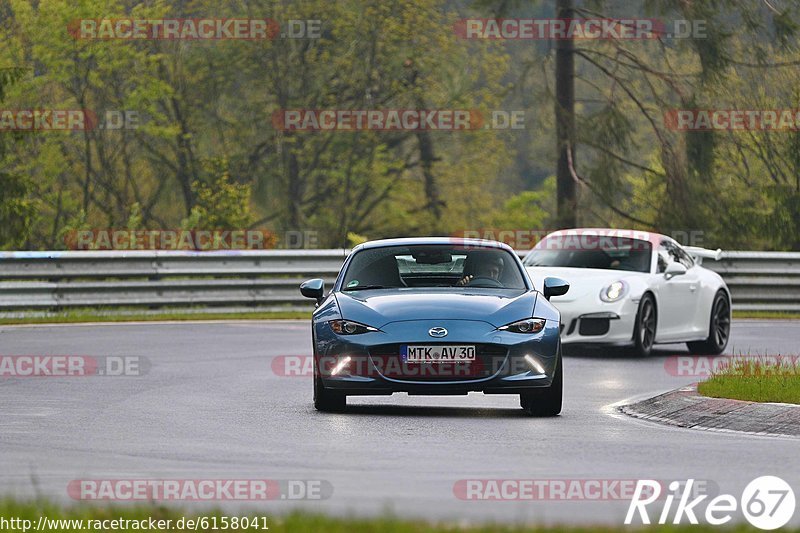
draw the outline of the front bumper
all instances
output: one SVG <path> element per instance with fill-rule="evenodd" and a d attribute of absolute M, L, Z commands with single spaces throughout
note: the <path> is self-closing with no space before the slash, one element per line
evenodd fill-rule
<path fill-rule="evenodd" d="M 560 302 L 555 297 L 551 303 L 561 312 L 561 339 L 563 344 L 586 344 L 629 345 L 633 343 L 633 335 L 638 305 L 638 300 L 634 301 L 629 298 L 624 298 L 618 302 L 608 303 L 600 301 L 589 307 L 585 302 L 577 301 Z"/>
<path fill-rule="evenodd" d="M 498 330 L 486 322 L 470 320 L 417 321 L 413 320 L 386 324 L 380 331 L 354 335 L 335 335 L 326 323 L 315 324 L 316 332 L 315 361 L 324 387 L 351 395 L 380 395 L 401 392 L 424 395 L 455 395 L 479 392 L 490 394 L 516 394 L 551 385 L 558 356 L 558 323 L 547 321 L 544 329 L 537 334 L 521 334 Z M 407 363 L 402 360 L 398 347 L 404 344 L 419 345 L 476 345 L 477 359 L 470 363 Z M 428 335 L 428 330 L 436 325 L 448 329 L 447 338 L 435 339 Z"/>

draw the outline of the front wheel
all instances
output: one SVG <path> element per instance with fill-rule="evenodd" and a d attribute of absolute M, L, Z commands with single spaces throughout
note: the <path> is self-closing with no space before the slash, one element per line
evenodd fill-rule
<path fill-rule="evenodd" d="M 692 353 L 700 355 L 717 355 L 723 352 L 727 345 L 730 333 L 731 313 L 731 308 L 730 303 L 724 291 L 719 290 L 716 294 L 712 305 L 709 326 L 709 335 L 704 341 L 688 342 L 687 346 Z"/>
<path fill-rule="evenodd" d="M 651 353 L 655 342 L 657 322 L 657 311 L 655 301 L 652 295 L 644 294 L 640 302 L 635 322 L 634 333 L 634 354 L 641 357 L 648 357 Z"/>
<path fill-rule="evenodd" d="M 562 353 L 559 345 L 555 371 L 551 385 L 548 387 L 521 394 L 520 395 L 520 404 L 524 411 L 530 416 L 543 417 L 549 417 L 558 415 L 562 411 L 563 388 Z"/>
<path fill-rule="evenodd" d="M 318 371 L 316 361 L 314 362 L 313 384 L 313 401 L 315 409 L 324 412 L 336 412 L 343 411 L 346 406 L 346 395 L 342 393 L 328 390 L 324 387 Z"/>

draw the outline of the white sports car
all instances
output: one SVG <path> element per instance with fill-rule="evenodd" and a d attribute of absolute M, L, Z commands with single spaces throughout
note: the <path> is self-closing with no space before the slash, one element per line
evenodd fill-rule
<path fill-rule="evenodd" d="M 691 352 L 698 354 L 719 354 L 726 348 L 730 332 L 731 314 L 731 300 L 728 286 L 718 274 L 701 266 L 703 257 L 719 259 L 721 252 L 682 246 L 668 236 L 640 231 L 586 228 L 562 230 L 548 234 L 522 260 L 536 288 L 541 291 L 544 277 L 559 277 L 571 284 L 567 295 L 553 297 L 551 303 L 561 311 L 562 344 L 600 344 L 632 347 L 638 355 L 648 356 L 655 344 L 686 342 Z"/>

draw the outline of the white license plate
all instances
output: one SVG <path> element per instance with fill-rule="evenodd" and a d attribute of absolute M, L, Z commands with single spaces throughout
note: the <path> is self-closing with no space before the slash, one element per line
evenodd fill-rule
<path fill-rule="evenodd" d="M 404 362 L 412 363 L 433 362 L 451 362 L 472 361 L 476 359 L 475 345 L 402 345 L 400 352 L 401 357 Z"/>

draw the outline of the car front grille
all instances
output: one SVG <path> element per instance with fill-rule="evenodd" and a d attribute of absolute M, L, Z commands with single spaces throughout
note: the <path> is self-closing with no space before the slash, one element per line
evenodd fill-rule
<path fill-rule="evenodd" d="M 607 318 L 580 318 L 579 334 L 585 336 L 595 336 L 604 335 L 609 331 L 610 325 L 610 320 Z"/>
<path fill-rule="evenodd" d="M 466 381 L 482 379 L 492 376 L 502 367 L 508 352 L 508 348 L 502 345 L 483 343 L 463 343 L 473 345 L 477 348 L 475 361 L 467 362 L 427 363 L 407 363 L 402 360 L 400 354 L 401 344 L 390 344 L 374 346 L 370 350 L 370 356 L 379 374 L 387 378 L 405 381 L 425 382 L 438 381 Z M 440 345 L 454 345 L 455 343 L 420 343 L 411 344 Z"/>

